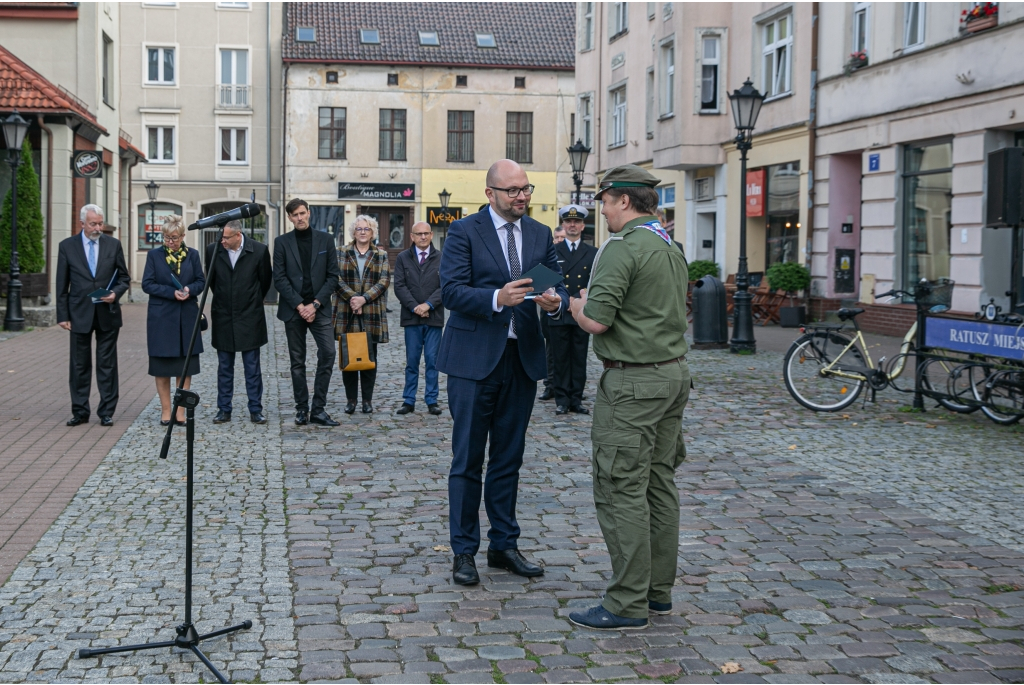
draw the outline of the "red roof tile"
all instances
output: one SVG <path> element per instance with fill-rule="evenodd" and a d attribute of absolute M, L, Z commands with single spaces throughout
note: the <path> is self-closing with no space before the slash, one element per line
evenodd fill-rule
<path fill-rule="evenodd" d="M 46 79 L 0 44 L 0 110 L 18 109 L 22 113 L 60 114 L 69 113 L 84 119 L 93 127 L 106 134 L 106 130 L 98 124 L 96 117 L 74 98 Z"/>

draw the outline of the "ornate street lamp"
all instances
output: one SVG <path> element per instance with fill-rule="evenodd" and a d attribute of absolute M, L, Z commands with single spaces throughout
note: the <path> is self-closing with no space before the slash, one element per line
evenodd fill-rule
<path fill-rule="evenodd" d="M 745 352 L 752 353 L 756 352 L 756 343 L 754 336 L 751 304 L 752 298 L 749 292 L 749 279 L 746 249 L 747 190 L 746 177 L 747 154 L 752 146 L 753 130 L 765 96 L 759 93 L 748 77 L 740 89 L 734 91 L 729 95 L 737 134 L 735 141 L 737 148 L 741 154 L 740 179 L 741 185 L 740 232 L 739 261 L 734 298 L 734 321 L 732 338 L 730 342 L 730 352 L 735 353 Z"/>
<path fill-rule="evenodd" d="M 151 217 L 150 228 L 155 231 L 155 206 L 158 195 L 159 185 L 152 180 L 144 187 L 148 196 L 151 212 Z"/>
<path fill-rule="evenodd" d="M 451 194 L 445 188 L 438 194 L 445 225 L 445 230 L 440 240 L 440 244 L 443 249 L 443 243 L 447 236 L 447 231 L 450 225 L 448 210 Z"/>
<path fill-rule="evenodd" d="M 576 194 L 575 203 L 580 204 L 581 187 L 583 182 L 583 175 L 587 160 L 591 150 L 590 148 L 585 146 L 579 138 L 571 147 L 567 148 L 573 173 L 573 181 L 576 188 Z"/>
<path fill-rule="evenodd" d="M 20 280 L 20 269 L 18 251 L 17 184 L 18 168 L 20 164 L 20 156 L 25 136 L 30 124 L 15 111 L 3 121 L 2 128 L 8 152 L 8 162 L 12 169 L 12 219 L 10 272 L 7 297 L 7 308 L 4 320 L 4 330 L 9 331 L 23 331 L 25 324 L 22 305 L 22 284 Z"/>

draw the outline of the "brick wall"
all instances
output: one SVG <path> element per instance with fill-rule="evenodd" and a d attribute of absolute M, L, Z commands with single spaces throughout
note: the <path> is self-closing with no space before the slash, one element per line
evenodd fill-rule
<path fill-rule="evenodd" d="M 866 304 L 858 303 L 852 306 L 864 308 L 865 312 L 856 318 L 861 329 L 867 332 L 897 337 L 903 337 L 916 320 L 916 311 L 913 305 Z M 842 307 L 842 300 L 826 298 L 810 298 L 809 305 L 809 312 L 811 319 L 819 321 L 826 319 L 827 313 L 835 311 Z"/>

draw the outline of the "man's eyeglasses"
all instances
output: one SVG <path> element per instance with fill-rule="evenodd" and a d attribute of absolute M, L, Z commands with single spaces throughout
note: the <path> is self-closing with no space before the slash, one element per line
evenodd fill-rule
<path fill-rule="evenodd" d="M 412 233 L 411 235 L 414 237 L 427 237 L 431 236 L 431 232 L 426 232 L 424 233 Z"/>
<path fill-rule="evenodd" d="M 524 195 L 529 196 L 533 194 L 536 186 L 532 184 L 519 188 L 514 187 L 512 188 L 503 188 L 491 187 L 492 190 L 506 192 L 510 198 L 515 198 L 522 192 Z"/>

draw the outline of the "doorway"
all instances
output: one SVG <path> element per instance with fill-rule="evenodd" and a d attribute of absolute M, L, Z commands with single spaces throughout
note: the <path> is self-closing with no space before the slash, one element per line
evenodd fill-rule
<path fill-rule="evenodd" d="M 696 216 L 696 247 L 694 257 L 695 260 L 699 260 L 716 261 L 715 254 L 716 213 L 713 212 L 709 213 L 698 213 Z"/>
<path fill-rule="evenodd" d="M 360 209 L 359 213 L 373 217 L 378 223 L 378 245 L 387 250 L 391 267 L 393 268 L 398 254 L 411 245 L 410 230 L 412 220 L 412 207 L 366 207 Z"/>

